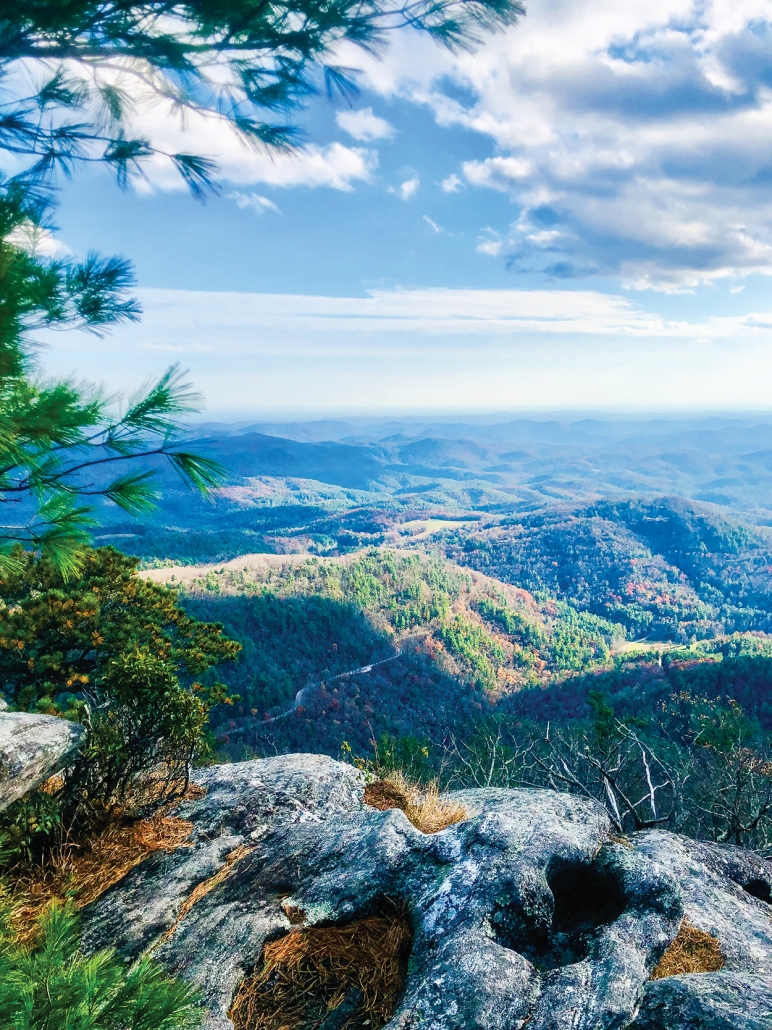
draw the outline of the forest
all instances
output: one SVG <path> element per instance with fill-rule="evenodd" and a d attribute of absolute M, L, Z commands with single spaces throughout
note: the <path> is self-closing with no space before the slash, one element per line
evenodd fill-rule
<path fill-rule="evenodd" d="M 243 740 L 252 747 L 319 748 L 337 753 L 344 738 L 365 748 L 375 733 L 414 734 L 429 726 L 440 733 L 466 710 L 479 712 L 505 695 L 529 686 L 544 685 L 556 676 L 605 665 L 623 636 L 620 627 L 554 599 L 539 604 L 529 593 L 453 565 L 444 559 L 407 551 L 369 550 L 342 561 L 312 557 L 260 570 L 226 568 L 186 579 L 181 601 L 194 617 L 223 624 L 226 634 L 243 645 L 237 661 L 217 674 L 241 700 L 222 713 L 223 725 L 213 713 L 214 732 L 223 734 L 227 754 L 235 758 Z M 365 675 L 348 677 L 309 701 L 304 717 L 260 725 L 289 705 L 299 689 L 391 655 L 398 648 L 403 654 Z"/>
<path fill-rule="evenodd" d="M 452 559 L 535 592 L 546 591 L 580 608 L 624 625 L 629 637 L 685 643 L 733 632 L 768 631 L 772 625 L 770 583 L 772 556 L 766 532 L 714 507 L 675 498 L 664 498 L 653 501 L 634 500 L 597 502 L 572 509 L 556 507 L 449 534 L 445 537 L 445 551 Z"/>
<path fill-rule="evenodd" d="M 772 841 L 772 768 L 770 760 L 772 645 L 764 632 L 723 634 L 681 645 L 676 640 L 630 643 L 628 628 L 541 591 L 533 592 L 451 562 L 437 553 L 372 549 L 340 559 L 294 556 L 258 565 L 234 563 L 201 571 L 189 570 L 180 584 L 183 607 L 197 618 L 219 621 L 244 650 L 221 674 L 236 702 L 212 710 L 213 747 L 227 760 L 301 749 L 346 757 L 377 769 L 406 768 L 417 778 L 439 777 L 444 784 L 541 785 L 583 792 L 608 802 L 608 769 L 615 768 L 613 791 L 646 793 L 640 748 L 666 775 L 670 810 L 664 821 L 684 832 L 767 848 Z M 616 813 L 620 829 L 643 826 L 653 814 L 639 810 Z M 720 811 L 705 798 L 717 783 L 724 802 L 734 790 L 735 802 Z M 151 573 L 174 583 L 184 570 Z M 723 542 L 726 548 L 747 544 L 743 534 Z"/>

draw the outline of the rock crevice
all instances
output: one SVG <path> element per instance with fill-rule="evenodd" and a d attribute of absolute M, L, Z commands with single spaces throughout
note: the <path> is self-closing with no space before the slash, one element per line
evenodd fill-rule
<path fill-rule="evenodd" d="M 713 1030 L 772 1025 L 743 1022 L 744 1012 L 769 995 L 772 970 L 772 924 L 763 886 L 772 884 L 771 866 L 739 850 L 700 844 L 660 831 L 636 835 L 627 845 L 615 841 L 602 807 L 583 799 L 541 790 L 478 790 L 453 793 L 453 802 L 465 805 L 469 818 L 431 836 L 418 831 L 399 810 L 380 811 L 364 805 L 362 776 L 351 767 L 321 756 L 297 755 L 212 768 L 196 775 L 207 795 L 180 805 L 177 814 L 193 823 L 192 848 L 169 855 L 154 855 L 84 911 L 84 937 L 91 948 L 113 944 L 127 960 L 149 950 L 172 971 L 197 985 L 205 1001 L 209 1028 L 230 1028 L 228 1014 L 240 984 L 260 968 L 265 946 L 303 928 L 343 926 L 382 914 L 389 904 L 407 913 L 413 937 L 402 994 L 389 1021 L 389 1030 L 520 1030 L 623 1030 L 687 1030 L 693 1007 L 715 997 Z M 649 982 L 649 977 L 687 915 L 692 924 L 714 935 L 726 950 L 725 971 Z M 347 1026 L 356 1026 L 357 987 L 345 994 Z M 240 859 L 221 873 L 237 848 Z"/>

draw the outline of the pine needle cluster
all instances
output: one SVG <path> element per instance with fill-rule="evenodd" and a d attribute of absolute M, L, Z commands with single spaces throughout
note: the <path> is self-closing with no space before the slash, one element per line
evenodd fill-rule
<path fill-rule="evenodd" d="M 77 916 L 71 904 L 53 903 L 39 918 L 35 942 L 26 945 L 19 942 L 6 912 L 0 919 L 0 1030 L 169 1030 L 194 1030 L 200 1023 L 200 1009 L 190 986 L 172 978 L 156 963 L 143 958 L 128 967 L 111 949 L 87 956 L 81 949 Z"/>

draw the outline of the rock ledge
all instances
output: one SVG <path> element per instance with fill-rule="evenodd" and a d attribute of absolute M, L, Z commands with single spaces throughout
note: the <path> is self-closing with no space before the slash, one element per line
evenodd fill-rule
<path fill-rule="evenodd" d="M 259 965 L 264 944 L 299 925 L 340 924 L 381 911 L 385 898 L 405 906 L 415 933 L 404 991 L 388 1030 L 584 1030 L 772 1030 L 772 909 L 763 896 L 772 889 L 772 866 L 742 851 L 701 844 L 662 832 L 635 835 L 628 843 L 614 840 L 602 807 L 579 798 L 540 790 L 474 790 L 451 795 L 467 807 L 470 818 L 431 836 L 420 833 L 399 810 L 380 812 L 363 804 L 363 780 L 355 769 L 322 756 L 296 755 L 211 768 L 196 775 L 207 796 L 181 805 L 177 813 L 194 824 L 191 847 L 153 856 L 84 911 L 84 936 L 90 948 L 113 944 L 126 959 L 148 952 L 201 990 L 211 1030 L 228 1030 L 228 1011 L 241 979 Z M 648 981 L 649 974 L 677 933 L 685 913 L 693 924 L 719 937 L 727 962 L 723 972 Z M 185 903 L 197 887 L 195 905 Z"/>

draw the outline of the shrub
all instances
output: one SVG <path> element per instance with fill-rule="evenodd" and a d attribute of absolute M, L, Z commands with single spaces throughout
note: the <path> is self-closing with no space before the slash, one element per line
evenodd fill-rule
<path fill-rule="evenodd" d="M 219 682 L 205 688 L 196 678 L 221 661 L 234 659 L 240 646 L 224 637 L 220 624 L 198 622 L 181 610 L 175 592 L 136 577 L 137 560 L 106 547 L 85 553 L 82 573 L 67 581 L 52 563 L 29 552 L 16 552 L 17 570 L 0 580 L 0 692 L 18 709 L 61 715 L 83 722 L 88 728 L 86 743 L 55 794 L 67 830 L 93 825 L 124 803 L 153 770 L 153 800 L 169 796 L 186 787 L 189 764 L 204 751 L 204 732 L 211 705 L 230 699 Z M 8 817 L 0 819 L 0 831 L 8 830 Z"/>
<path fill-rule="evenodd" d="M 190 987 L 169 977 L 158 965 L 147 959 L 141 959 L 129 967 L 109 949 L 87 957 L 80 949 L 77 917 L 72 907 L 53 904 L 40 916 L 36 941 L 31 945 L 20 944 L 6 916 L 0 923 L 0 1030 L 66 1030 L 75 1026 L 80 1030 L 191 1030 L 200 1023 L 200 1010 Z"/>

